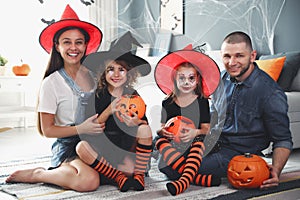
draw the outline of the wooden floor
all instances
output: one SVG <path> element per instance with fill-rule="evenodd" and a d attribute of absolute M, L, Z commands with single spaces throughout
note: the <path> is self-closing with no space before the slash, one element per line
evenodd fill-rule
<path fill-rule="evenodd" d="M 1 151 L 0 157 L 1 161 L 10 160 L 14 160 L 30 158 L 42 155 L 51 155 L 51 147 L 54 140 L 55 139 L 42 137 L 37 131 L 36 127 L 31 127 L 27 128 L 14 128 L 0 133 L 0 153 Z"/>

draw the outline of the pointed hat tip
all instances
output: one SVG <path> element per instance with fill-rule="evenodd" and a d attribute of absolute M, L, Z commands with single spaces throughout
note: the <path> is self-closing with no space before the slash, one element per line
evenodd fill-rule
<path fill-rule="evenodd" d="M 193 50 L 192 44 L 188 44 L 185 48 L 182 49 L 184 50 Z"/>
<path fill-rule="evenodd" d="M 65 9 L 61 17 L 61 20 L 70 19 L 74 19 L 79 20 L 79 17 L 78 16 L 75 12 L 71 7 L 69 4 L 67 4 Z"/>

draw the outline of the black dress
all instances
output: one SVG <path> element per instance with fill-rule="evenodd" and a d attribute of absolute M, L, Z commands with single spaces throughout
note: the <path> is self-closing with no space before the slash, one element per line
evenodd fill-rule
<path fill-rule="evenodd" d="M 123 162 L 125 156 L 135 157 L 136 136 L 138 127 L 139 126 L 129 127 L 124 123 L 119 120 L 115 114 L 114 114 L 109 116 L 109 117 L 105 123 L 105 128 L 104 133 L 96 137 L 92 136 L 88 139 L 89 142 L 98 153 L 115 166 Z M 95 105 L 94 109 L 94 113 L 101 114 L 110 104 L 115 98 L 109 92 L 107 88 L 96 91 L 95 99 L 93 104 Z M 124 88 L 123 95 L 128 94 L 133 94 L 138 95 L 137 91 L 132 89 Z M 147 121 L 145 114 L 142 119 Z"/>
<path fill-rule="evenodd" d="M 192 120 L 196 126 L 197 128 L 201 128 L 201 123 L 210 123 L 210 117 L 209 104 L 207 99 L 205 98 L 199 97 L 189 105 L 185 107 L 181 107 L 178 105 L 169 97 L 169 98 L 165 99 L 162 103 L 161 123 L 166 123 L 170 118 L 181 115 L 186 117 Z"/>
<path fill-rule="evenodd" d="M 197 128 L 200 129 L 202 123 L 210 123 L 210 117 L 209 104 L 208 99 L 200 97 L 199 97 L 192 102 L 192 103 L 185 107 L 181 107 L 177 105 L 170 97 L 162 101 L 161 121 L 164 125 L 167 121 L 173 117 L 180 116 L 184 116 L 192 120 Z M 179 173 L 174 170 L 169 166 L 168 167 L 165 161 L 160 157 L 158 166 L 160 171 L 167 175 L 168 178 L 172 180 L 177 180 L 180 175 Z M 189 149 L 190 143 L 182 143 L 178 144 L 172 141 L 171 140 L 171 144 L 184 156 L 186 156 L 189 151 Z"/>

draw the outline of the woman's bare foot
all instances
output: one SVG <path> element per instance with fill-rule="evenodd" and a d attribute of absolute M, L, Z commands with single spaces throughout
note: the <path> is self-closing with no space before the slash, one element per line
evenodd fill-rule
<path fill-rule="evenodd" d="M 32 183 L 36 183 L 38 182 L 36 178 L 35 177 L 36 174 L 42 172 L 40 171 L 45 171 L 45 168 L 39 167 L 37 168 L 24 170 L 20 170 L 16 171 L 9 176 L 6 180 L 7 183 L 20 182 Z"/>

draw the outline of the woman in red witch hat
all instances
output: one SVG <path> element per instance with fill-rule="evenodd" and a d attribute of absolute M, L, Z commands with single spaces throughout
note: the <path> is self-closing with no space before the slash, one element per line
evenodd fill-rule
<path fill-rule="evenodd" d="M 81 137 L 85 134 L 98 134 L 103 132 L 103 124 L 98 123 L 95 115 L 86 120 L 84 115 L 89 97 L 94 95 L 96 84 L 93 73 L 81 64 L 87 54 L 97 51 L 102 39 L 102 34 L 99 28 L 87 22 L 79 20 L 78 16 L 71 7 L 67 5 L 60 20 L 51 24 L 42 31 L 39 38 L 40 44 L 50 55 L 50 60 L 48 65 L 41 85 L 37 108 L 38 112 L 38 127 L 41 134 L 46 137 L 53 138 L 57 138 L 52 147 L 53 155 L 51 161 L 51 167 L 47 170 L 40 167 L 32 169 L 16 171 L 7 178 L 6 182 L 19 182 L 36 183 L 40 182 L 54 184 L 68 189 L 72 189 L 78 191 L 91 191 L 97 189 L 99 185 L 99 174 L 77 157 L 75 148 Z"/>
<path fill-rule="evenodd" d="M 151 66 L 147 61 L 131 53 L 132 48 L 132 44 L 140 45 L 131 34 L 127 32 L 111 44 L 109 51 L 98 52 L 88 55 L 83 64 L 93 71 L 99 73 L 99 84 L 96 91 L 94 112 L 98 113 L 98 119 L 99 123 L 105 122 L 105 126 L 104 133 L 97 136 L 93 137 L 86 141 L 81 141 L 77 146 L 77 152 L 80 158 L 100 173 L 101 183 L 105 183 L 116 184 L 121 192 L 125 192 L 131 189 L 138 191 L 144 190 L 145 184 L 144 178 L 150 158 L 152 150 L 152 132 L 144 113 L 141 118 L 126 105 L 125 106 L 130 116 L 124 113 L 118 116 L 121 97 L 125 95 L 139 95 L 133 87 L 138 76 L 145 76 L 151 72 Z"/>
<path fill-rule="evenodd" d="M 195 185 L 206 186 L 216 186 L 220 184 L 220 178 L 210 175 L 203 175 L 198 173 L 205 147 L 203 143 L 203 138 L 209 133 L 210 125 L 210 118 L 208 97 L 215 91 L 219 83 L 220 77 L 220 72 L 215 62 L 206 55 L 196 51 L 190 45 L 182 50 L 176 51 L 169 54 L 162 58 L 158 63 L 155 70 L 155 79 L 158 86 L 167 96 L 165 100 L 163 100 L 162 105 L 161 124 L 162 128 L 158 132 L 158 137 L 156 141 L 156 147 L 161 155 L 159 162 L 159 170 L 165 174 L 172 182 L 167 183 L 167 189 L 172 195 L 176 195 L 185 191 L 191 183 Z M 194 127 L 188 126 L 184 126 L 184 122 L 168 122 L 178 116 L 192 120 Z M 169 131 L 173 126 L 177 126 L 176 123 L 181 123 L 182 127 L 178 134 L 179 139 L 176 138 L 173 133 Z"/>

